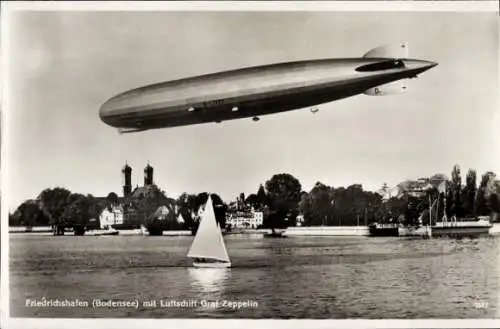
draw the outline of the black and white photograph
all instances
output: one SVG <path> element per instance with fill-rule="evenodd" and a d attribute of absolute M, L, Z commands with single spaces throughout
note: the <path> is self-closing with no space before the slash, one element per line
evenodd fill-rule
<path fill-rule="evenodd" d="M 149 319 L 177 321 L 231 319 L 255 326 L 251 320 L 322 320 L 329 328 L 339 321 L 349 328 L 356 319 L 373 328 L 379 320 L 392 320 L 404 327 L 420 327 L 419 321 L 460 320 L 457 325 L 498 327 L 500 315 L 500 171 L 499 32 L 498 3 L 492 2 L 393 2 L 312 3 L 190 2 L 176 3 L 79 2 L 2 2 L 2 279 L 2 327 L 68 327 L 77 319 L 92 327 L 111 317 L 124 327 L 139 326 Z M 283 322 L 263 327 L 289 327 L 300 322 Z"/>

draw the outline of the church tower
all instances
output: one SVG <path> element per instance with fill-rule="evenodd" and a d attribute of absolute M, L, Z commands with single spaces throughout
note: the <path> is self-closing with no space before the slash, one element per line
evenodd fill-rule
<path fill-rule="evenodd" d="M 131 193 L 132 189 L 131 180 L 132 168 L 126 164 L 122 170 L 123 180 L 123 193 L 124 197 L 128 197 Z"/>
<path fill-rule="evenodd" d="M 144 170 L 144 186 L 154 185 L 153 184 L 153 167 L 150 166 L 148 162 L 148 164 Z"/>

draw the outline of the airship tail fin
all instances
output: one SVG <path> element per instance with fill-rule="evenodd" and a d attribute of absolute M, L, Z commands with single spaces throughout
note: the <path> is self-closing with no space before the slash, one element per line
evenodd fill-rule
<path fill-rule="evenodd" d="M 409 50 L 408 43 L 404 43 L 396 44 L 381 46 L 373 49 L 366 53 L 363 57 L 364 58 L 408 58 Z"/>
<path fill-rule="evenodd" d="M 381 96 L 397 94 L 403 93 L 407 91 L 408 91 L 408 87 L 406 83 L 406 81 L 400 80 L 392 82 L 372 88 L 371 88 L 365 91 L 364 94 L 371 96 Z"/>

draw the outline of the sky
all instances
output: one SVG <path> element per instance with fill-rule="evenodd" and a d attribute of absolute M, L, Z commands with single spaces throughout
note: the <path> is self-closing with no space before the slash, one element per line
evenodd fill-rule
<path fill-rule="evenodd" d="M 498 15 L 494 12 L 214 12 L 24 11 L 11 14 L 9 25 L 8 63 L 9 105 L 6 109 L 6 139 L 8 207 L 13 211 L 24 199 L 35 198 L 45 188 L 62 186 L 73 192 L 104 196 L 113 191 L 122 195 L 121 169 L 127 162 L 132 168 L 132 185 L 143 185 L 143 170 L 148 162 L 154 167 L 154 182 L 172 198 L 183 193 L 216 192 L 228 203 L 240 193 L 255 193 L 259 186 L 275 174 L 290 173 L 300 181 L 304 190 L 309 191 L 317 181 L 336 187 L 359 183 L 367 190 L 378 190 L 384 182 L 392 186 L 404 180 L 430 176 L 436 173 L 450 175 L 453 165 L 460 164 L 463 174 L 472 167 L 481 175 L 489 169 L 500 175 L 498 56 Z M 320 111 L 314 114 L 305 109 L 261 117 L 259 122 L 246 119 L 210 124 L 155 130 L 122 135 L 99 119 L 98 110 L 105 101 L 120 92 L 147 84 L 248 66 L 317 58 L 358 57 L 377 46 L 408 41 L 411 58 L 438 62 L 438 66 L 409 81 L 409 93 L 380 97 L 361 95 L 319 106 Z"/>

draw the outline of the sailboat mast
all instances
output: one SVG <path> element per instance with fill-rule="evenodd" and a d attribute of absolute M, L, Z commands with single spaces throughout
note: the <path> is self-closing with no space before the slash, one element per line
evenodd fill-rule
<path fill-rule="evenodd" d="M 436 222 L 438 221 L 439 211 L 439 194 L 438 194 L 436 202 Z"/>
<path fill-rule="evenodd" d="M 430 193 L 429 194 L 429 227 L 431 227 L 432 215 L 432 199 Z"/>
<path fill-rule="evenodd" d="M 447 199 L 445 195 L 444 197 L 444 211 L 443 218 L 444 216 L 444 221 L 447 222 L 447 218 L 446 209 L 447 209 L 446 202 Z"/>

